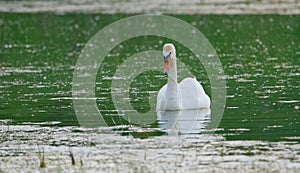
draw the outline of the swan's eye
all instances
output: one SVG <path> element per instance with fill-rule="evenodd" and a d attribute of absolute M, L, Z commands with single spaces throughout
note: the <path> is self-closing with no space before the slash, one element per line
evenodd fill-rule
<path fill-rule="evenodd" d="M 168 58 L 172 58 L 171 53 L 171 52 L 164 54 L 164 59 L 167 60 Z"/>

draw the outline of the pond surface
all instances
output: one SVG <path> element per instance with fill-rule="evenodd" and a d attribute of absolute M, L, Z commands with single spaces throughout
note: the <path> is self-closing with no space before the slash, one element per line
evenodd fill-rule
<path fill-rule="evenodd" d="M 0 101 L 0 121 L 1 125 L 0 154 L 0 172 L 13 169 L 19 172 L 26 166 L 29 172 L 33 169 L 39 170 L 40 163 L 39 154 L 44 152 L 48 171 L 73 172 L 80 172 L 84 170 L 120 171 L 125 169 L 131 172 L 143 169 L 145 172 L 170 170 L 191 171 L 203 170 L 210 171 L 241 169 L 246 169 L 254 172 L 264 170 L 300 170 L 300 155 L 299 150 L 300 134 L 299 130 L 300 122 L 299 112 L 300 100 L 299 90 L 300 82 L 300 20 L 299 16 L 265 15 L 178 15 L 174 16 L 198 28 L 208 39 L 216 51 L 221 61 L 226 77 L 227 92 L 225 112 L 218 127 L 213 129 L 205 130 L 211 121 L 208 115 L 201 118 L 199 129 L 203 129 L 190 135 L 178 136 L 156 121 L 146 126 L 134 126 L 117 114 L 112 100 L 111 91 L 112 80 L 118 66 L 127 58 L 139 52 L 151 50 L 161 50 L 164 43 L 171 42 L 175 44 L 178 58 L 190 68 L 192 73 L 202 84 L 207 93 L 211 95 L 209 79 L 201 63 L 195 60 L 192 53 L 187 48 L 173 40 L 155 36 L 139 37 L 128 40 L 113 49 L 105 59 L 97 74 L 95 91 L 97 100 L 97 106 L 109 127 L 89 128 L 80 127 L 74 111 L 72 97 L 72 80 L 75 63 L 88 40 L 101 29 L 111 23 L 129 15 L 66 14 L 38 13 L 34 14 L 0 13 Z M 141 114 L 150 110 L 149 93 L 157 91 L 167 82 L 167 77 L 158 71 L 147 71 L 137 76 L 132 83 L 129 98 L 133 107 Z M 76 164 L 72 166 L 70 153 L 74 154 Z"/>

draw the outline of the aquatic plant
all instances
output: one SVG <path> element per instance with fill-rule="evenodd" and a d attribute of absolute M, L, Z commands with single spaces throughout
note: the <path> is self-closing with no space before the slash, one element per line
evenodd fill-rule
<path fill-rule="evenodd" d="M 46 168 L 45 155 L 44 149 L 43 147 L 41 152 L 41 150 L 38 146 L 38 157 L 40 161 L 40 168 Z"/>
<path fill-rule="evenodd" d="M 74 155 L 72 150 L 71 149 L 70 147 L 69 149 L 69 156 L 71 157 L 71 161 L 72 165 L 75 165 L 76 164 L 75 161 Z"/>

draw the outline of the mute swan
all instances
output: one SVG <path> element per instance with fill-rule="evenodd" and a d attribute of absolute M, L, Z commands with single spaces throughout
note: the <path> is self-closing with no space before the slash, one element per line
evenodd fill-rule
<path fill-rule="evenodd" d="M 177 80 L 177 74 L 176 57 L 176 53 L 175 48 L 173 44 L 168 43 L 163 46 L 164 66 L 164 73 L 168 75 L 168 79 L 167 84 L 162 87 L 159 92 L 157 97 L 157 101 L 156 110 L 180 110 L 193 109 L 210 108 L 210 98 L 206 94 L 202 86 L 196 79 L 192 78 L 186 78 L 182 80 L 178 85 Z"/>

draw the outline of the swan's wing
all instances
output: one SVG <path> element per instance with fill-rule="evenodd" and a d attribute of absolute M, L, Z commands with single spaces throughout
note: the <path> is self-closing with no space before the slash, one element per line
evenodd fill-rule
<path fill-rule="evenodd" d="M 157 111 L 161 110 L 165 110 L 166 106 L 166 96 L 165 98 L 166 94 L 167 84 L 163 86 L 158 93 L 157 98 L 156 109 Z"/>
<path fill-rule="evenodd" d="M 196 80 L 192 78 L 185 78 L 184 80 L 180 82 L 179 86 L 181 94 L 182 104 L 182 109 L 190 109 L 209 108 L 210 106 L 210 99 L 206 94 L 201 84 Z"/>

